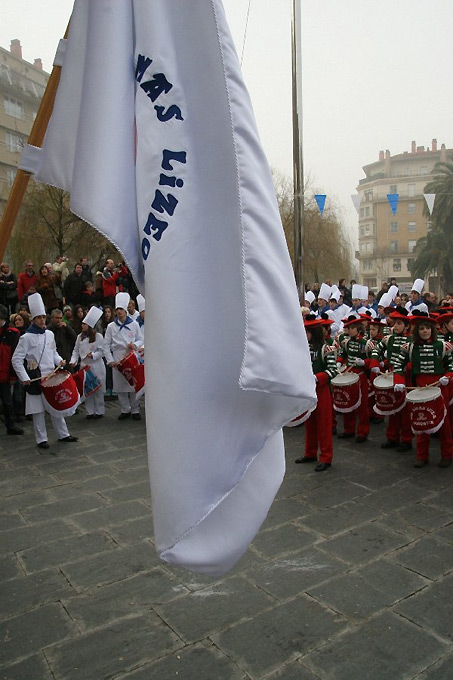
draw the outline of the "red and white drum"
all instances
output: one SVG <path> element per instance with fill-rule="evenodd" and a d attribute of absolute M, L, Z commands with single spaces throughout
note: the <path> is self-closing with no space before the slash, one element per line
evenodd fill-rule
<path fill-rule="evenodd" d="M 122 374 L 129 384 L 133 386 L 138 398 L 142 395 L 144 391 L 145 376 L 144 375 L 144 363 L 141 362 L 135 352 L 130 352 L 117 364 L 117 368 Z"/>
<path fill-rule="evenodd" d="M 296 427 L 303 424 L 310 416 L 315 409 L 316 405 L 313 408 L 301 414 L 293 419 L 288 423 L 284 426 L 287 427 Z"/>
<path fill-rule="evenodd" d="M 42 394 L 45 410 L 52 415 L 66 417 L 74 414 L 80 402 L 80 397 L 75 380 L 69 372 L 65 371 L 59 371 L 41 380 Z"/>
<path fill-rule="evenodd" d="M 331 381 L 333 406 L 336 411 L 342 413 L 347 413 L 355 410 L 361 405 L 361 396 L 359 375 L 355 373 L 344 373 L 336 375 Z"/>
<path fill-rule="evenodd" d="M 412 432 L 416 435 L 423 434 L 432 434 L 440 430 L 444 422 L 447 412 L 441 390 L 439 387 L 428 386 L 428 387 L 419 388 L 409 391 L 407 395 L 407 401 L 410 405 L 410 419 Z"/>
<path fill-rule="evenodd" d="M 405 390 L 400 392 L 394 392 L 394 382 L 393 373 L 381 374 L 375 378 L 373 383 L 375 392 L 375 400 L 374 411 L 381 416 L 392 415 L 397 413 L 404 408 L 406 399 L 406 394 Z"/>

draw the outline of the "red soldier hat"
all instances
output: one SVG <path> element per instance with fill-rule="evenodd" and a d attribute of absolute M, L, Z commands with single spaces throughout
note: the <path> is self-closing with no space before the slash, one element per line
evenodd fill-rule
<path fill-rule="evenodd" d="M 343 324 L 345 328 L 354 324 L 362 324 L 366 321 L 361 316 L 352 314 L 347 317 L 347 318 L 343 320 Z"/>
<path fill-rule="evenodd" d="M 323 320 L 315 315 L 314 314 L 310 314 L 305 317 L 304 321 L 304 325 L 307 329 L 307 327 L 311 327 L 323 325 Z"/>
<path fill-rule="evenodd" d="M 413 314 L 409 317 L 410 323 L 430 323 L 436 325 L 438 320 L 434 318 L 427 313 L 419 310 L 414 310 Z"/>
<path fill-rule="evenodd" d="M 453 318 L 453 309 L 449 308 L 447 311 L 443 311 L 442 308 L 438 311 L 437 321 L 439 324 L 447 322 Z"/>
<path fill-rule="evenodd" d="M 408 310 L 403 307 L 399 306 L 397 306 L 389 315 L 391 319 L 397 319 L 402 320 L 408 323 L 410 322 L 410 318 Z"/>

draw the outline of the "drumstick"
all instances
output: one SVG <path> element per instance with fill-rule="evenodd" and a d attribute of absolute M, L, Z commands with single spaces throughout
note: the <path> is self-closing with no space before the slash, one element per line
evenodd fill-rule
<path fill-rule="evenodd" d="M 42 376 L 35 378 L 29 380 L 30 383 L 33 382 L 40 380 L 46 379 L 53 375 L 59 370 L 63 367 L 58 366 L 50 373 L 44 376 Z"/>
<path fill-rule="evenodd" d="M 440 384 L 440 380 L 439 380 L 435 382 L 421 387 L 416 386 L 410 387 L 412 386 L 406 387 L 406 390 L 422 389 L 426 389 L 432 387 L 441 385 Z"/>

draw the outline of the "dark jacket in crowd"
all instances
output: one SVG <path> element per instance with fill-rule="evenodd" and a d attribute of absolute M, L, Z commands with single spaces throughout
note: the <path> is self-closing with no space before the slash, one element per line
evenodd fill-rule
<path fill-rule="evenodd" d="M 0 329 L 0 383 L 6 383 L 16 376 L 11 364 L 11 358 L 17 346 L 20 335 L 18 330 L 12 326 L 6 321 L 4 325 Z"/>
<path fill-rule="evenodd" d="M 3 304 L 5 307 L 14 309 L 18 301 L 17 282 L 17 278 L 10 270 L 9 274 L 0 273 L 0 304 Z"/>
<path fill-rule="evenodd" d="M 81 303 L 81 298 L 82 292 L 85 287 L 85 280 L 82 275 L 83 274 L 79 275 L 73 272 L 67 276 L 64 285 L 64 290 L 66 302 L 72 305 L 79 304 Z"/>
<path fill-rule="evenodd" d="M 63 325 L 58 327 L 52 323 L 47 328 L 54 333 L 57 351 L 59 355 L 69 363 L 75 343 L 77 335 L 71 327 Z"/>

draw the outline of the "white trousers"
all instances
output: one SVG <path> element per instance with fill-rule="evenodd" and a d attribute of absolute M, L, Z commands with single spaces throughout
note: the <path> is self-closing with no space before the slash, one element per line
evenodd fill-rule
<path fill-rule="evenodd" d="M 118 398 L 121 408 L 121 413 L 140 413 L 140 407 L 136 397 L 136 392 L 118 392 Z"/>
<path fill-rule="evenodd" d="M 44 441 L 48 441 L 45 419 L 45 412 L 33 413 L 33 423 L 36 441 L 38 444 Z M 59 440 L 70 435 L 64 418 L 60 416 L 51 416 L 52 423 Z"/>
<path fill-rule="evenodd" d="M 91 395 L 87 396 L 85 400 L 86 413 L 89 415 L 105 415 L 104 394 L 103 388 L 99 389 Z"/>

